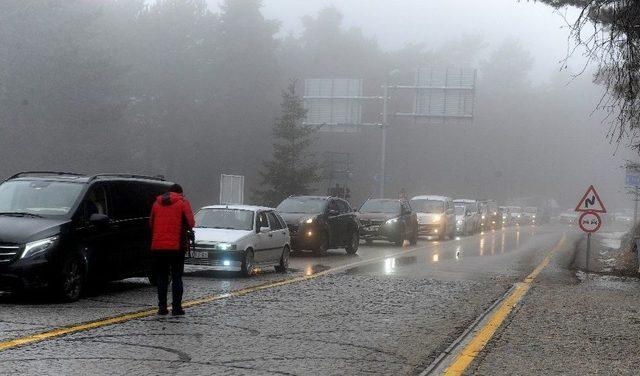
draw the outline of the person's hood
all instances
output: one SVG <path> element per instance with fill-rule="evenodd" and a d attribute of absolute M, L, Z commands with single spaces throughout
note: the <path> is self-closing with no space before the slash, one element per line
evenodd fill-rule
<path fill-rule="evenodd" d="M 157 197 L 156 201 L 161 205 L 165 206 L 169 206 L 183 200 L 183 195 L 178 193 L 170 192 L 168 192 L 164 194 Z"/>
<path fill-rule="evenodd" d="M 196 243 L 232 243 L 237 242 L 249 235 L 254 231 L 250 230 L 233 230 L 225 229 L 203 228 L 194 228 L 195 235 L 195 239 Z"/>
<path fill-rule="evenodd" d="M 375 221 L 385 220 L 385 221 L 390 219 L 399 217 L 399 214 L 389 213 L 364 213 L 358 212 L 357 215 L 360 220 L 377 220 Z"/>
<path fill-rule="evenodd" d="M 279 213 L 288 225 L 296 225 L 298 224 L 302 221 L 307 218 L 314 218 L 318 216 L 320 214 L 315 214 L 295 213 Z"/>
<path fill-rule="evenodd" d="M 57 219 L 28 217 L 4 216 L 3 214 L 0 218 L 0 243 L 5 243 L 24 244 L 28 242 L 42 239 L 59 234 L 65 224 L 70 223 L 69 219 Z"/>

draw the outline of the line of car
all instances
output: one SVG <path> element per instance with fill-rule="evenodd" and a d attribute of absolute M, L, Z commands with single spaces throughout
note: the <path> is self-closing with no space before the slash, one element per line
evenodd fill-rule
<path fill-rule="evenodd" d="M 71 301 L 78 299 L 85 287 L 98 282 L 146 275 L 153 282 L 150 265 L 148 216 L 155 198 L 166 191 L 172 183 L 158 177 L 124 174 L 101 174 L 91 176 L 60 172 L 27 172 L 14 175 L 0 184 L 0 290 L 21 290 L 49 286 L 62 300 Z M 241 205 L 212 205 L 201 208 L 196 214 L 195 245 L 186 258 L 187 264 L 208 266 L 217 270 L 238 271 L 249 277 L 256 269 L 273 268 L 280 273 L 288 270 L 290 254 L 309 250 L 321 256 L 329 249 L 344 248 L 347 254 L 357 254 L 361 242 L 387 241 L 399 246 L 405 243 L 416 244 L 420 235 L 441 238 L 472 234 L 487 228 L 501 226 L 511 222 L 492 200 L 453 199 L 445 196 L 421 195 L 409 200 L 371 198 L 356 210 L 344 199 L 327 196 L 298 196 L 286 198 L 275 208 Z M 509 219 L 518 212 L 512 209 Z"/>

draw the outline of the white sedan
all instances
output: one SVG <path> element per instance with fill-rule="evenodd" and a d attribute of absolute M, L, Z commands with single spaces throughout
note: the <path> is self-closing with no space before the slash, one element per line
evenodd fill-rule
<path fill-rule="evenodd" d="M 279 272 L 284 272 L 288 269 L 290 252 L 290 236 L 288 228 L 278 212 L 271 208 L 254 206 L 238 205 L 215 205 L 203 207 L 195 216 L 196 224 L 195 231 L 195 247 L 188 255 L 185 263 L 193 265 L 201 265 L 212 266 L 215 270 L 232 271 L 239 271 L 246 276 L 251 275 L 256 268 L 273 267 Z"/>

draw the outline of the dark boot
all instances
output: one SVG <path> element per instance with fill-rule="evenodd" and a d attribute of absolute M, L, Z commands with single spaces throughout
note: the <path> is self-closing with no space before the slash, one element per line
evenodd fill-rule
<path fill-rule="evenodd" d="M 185 314 L 185 312 L 183 308 L 179 306 L 178 307 L 174 306 L 172 308 L 172 315 L 175 316 L 181 316 Z"/>

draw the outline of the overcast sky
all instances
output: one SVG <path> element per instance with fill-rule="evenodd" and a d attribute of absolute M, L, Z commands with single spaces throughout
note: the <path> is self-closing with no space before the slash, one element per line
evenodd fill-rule
<path fill-rule="evenodd" d="M 468 34 L 482 35 L 488 46 L 487 52 L 507 38 L 519 39 L 535 58 L 535 63 L 532 78 L 534 82 L 544 81 L 555 71 L 559 70 L 561 66 L 560 62 L 566 55 L 568 30 L 564 28 L 565 22 L 560 14 L 549 6 L 534 2 L 510 0 L 263 0 L 263 14 L 270 19 L 279 19 L 282 23 L 281 34 L 298 33 L 301 28 L 301 18 L 305 15 L 315 15 L 323 8 L 333 6 L 343 12 L 345 25 L 360 27 L 366 35 L 374 37 L 383 49 L 398 49 L 409 43 L 424 43 L 429 46 L 438 47 L 450 40 Z M 571 65 L 575 71 L 581 69 L 580 58 L 574 58 Z M 569 19 L 574 19 L 578 11 L 572 10 L 567 13 Z M 221 0 L 208 0 L 214 10 Z"/>

